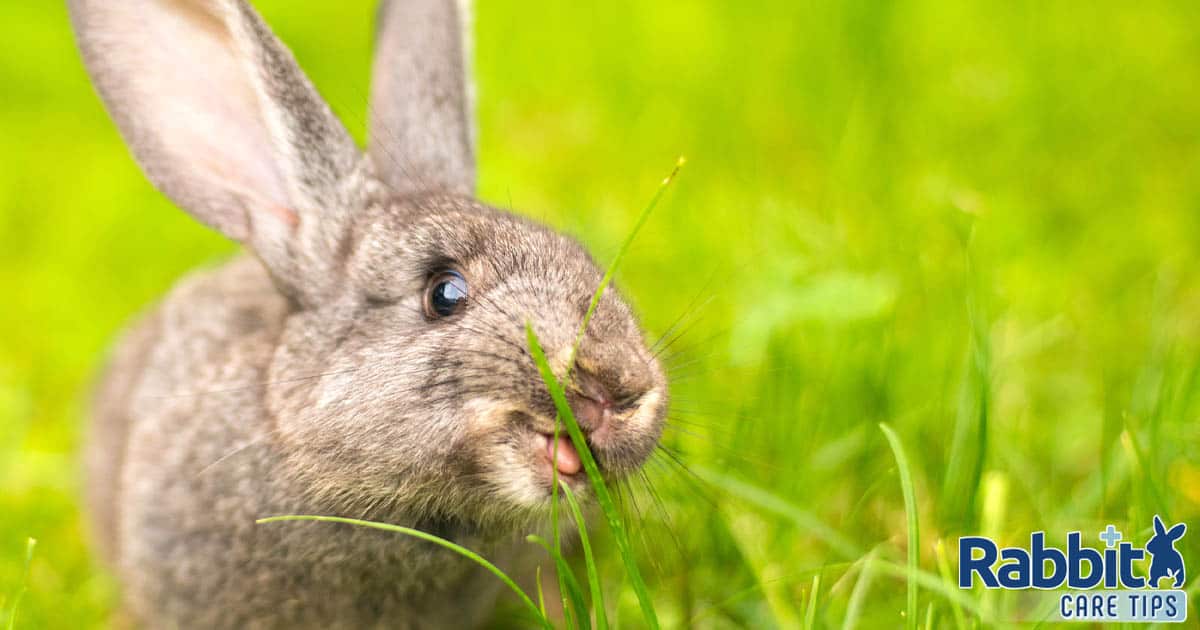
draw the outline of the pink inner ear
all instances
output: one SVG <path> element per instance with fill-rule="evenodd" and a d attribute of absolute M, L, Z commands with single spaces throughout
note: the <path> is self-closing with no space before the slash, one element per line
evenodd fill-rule
<path fill-rule="evenodd" d="M 197 157 L 201 170 L 215 174 L 214 186 L 223 188 L 249 206 L 246 211 L 257 214 L 267 213 L 294 229 L 300 224 L 298 214 L 288 207 L 280 204 L 269 193 L 272 188 L 269 184 L 265 186 L 256 185 L 256 181 L 246 178 L 246 171 L 237 171 L 235 163 L 224 161 L 224 156 L 211 152 L 206 155 Z M 285 198 L 280 190 L 276 194 L 279 199 Z M 271 180 L 259 180 L 259 182 L 266 183 Z"/>
<path fill-rule="evenodd" d="M 96 57 L 105 67 L 100 76 L 121 77 L 114 85 L 118 112 L 136 132 L 131 140 L 135 152 L 148 158 L 145 165 L 154 182 L 199 219 L 240 240 L 245 237 L 245 214 L 261 213 L 294 226 L 298 221 L 286 185 L 274 129 L 254 82 L 259 71 L 225 24 L 220 3 L 199 1 L 177 2 L 122 0 L 105 3 L 102 10 L 113 25 L 94 34 L 105 53 Z"/>
<path fill-rule="evenodd" d="M 299 226 L 299 218 L 297 213 L 287 208 L 280 206 L 272 206 L 270 209 L 272 213 L 279 217 L 283 221 L 289 225 L 293 229 Z"/>
<path fill-rule="evenodd" d="M 161 129 L 174 128 L 176 132 L 163 135 L 180 158 L 186 160 L 188 156 L 205 156 L 196 166 L 198 175 L 216 189 L 224 188 L 243 196 L 249 195 L 273 205 L 288 205 L 288 197 L 275 160 L 281 159 L 271 135 L 271 123 L 250 79 L 255 70 L 231 54 L 234 44 L 225 38 L 182 38 L 187 49 L 176 51 L 182 56 L 181 67 L 171 68 L 161 64 L 157 69 L 164 73 L 157 78 L 164 96 L 171 106 L 159 109 Z M 206 30 L 214 36 L 224 31 Z"/>

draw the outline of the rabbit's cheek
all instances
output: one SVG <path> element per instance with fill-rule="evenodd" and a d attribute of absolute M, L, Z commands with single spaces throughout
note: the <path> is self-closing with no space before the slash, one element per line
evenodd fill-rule
<path fill-rule="evenodd" d="M 553 420 L 540 416 L 536 418 L 513 404 L 484 399 L 473 399 L 463 406 L 468 427 L 468 445 L 478 469 L 485 475 L 488 487 L 512 504 L 533 508 L 544 506 L 552 491 L 555 478 L 567 481 L 575 491 L 584 492 L 587 482 L 578 453 L 563 430 L 556 443 L 548 431 L 553 431 Z"/>
<path fill-rule="evenodd" d="M 509 430 L 496 432 L 486 438 L 486 443 L 476 445 L 479 464 L 484 473 L 488 486 L 504 501 L 518 506 L 533 507 L 543 504 L 548 494 L 550 474 L 542 451 L 537 451 L 537 435 L 511 426 Z"/>
<path fill-rule="evenodd" d="M 538 463 L 530 454 L 535 447 L 534 438 L 535 434 L 527 428 L 532 420 L 514 404 L 486 398 L 475 398 L 466 402 L 463 407 L 463 418 L 466 429 L 466 441 L 479 469 L 485 472 L 491 485 L 519 504 L 528 504 L 541 499 L 541 493 L 531 481 L 529 470 Z"/>
<path fill-rule="evenodd" d="M 513 415 L 522 412 L 515 405 L 489 398 L 472 398 L 463 404 L 463 416 L 467 435 L 472 437 L 474 441 L 485 438 L 489 435 L 502 430 L 510 423 L 510 419 Z"/>

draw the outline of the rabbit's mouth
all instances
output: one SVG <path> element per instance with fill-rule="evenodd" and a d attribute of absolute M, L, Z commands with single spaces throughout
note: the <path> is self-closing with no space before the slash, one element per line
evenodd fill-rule
<path fill-rule="evenodd" d="M 597 472 L 606 480 L 619 478 L 639 468 L 657 443 L 659 432 L 657 417 L 661 412 L 662 393 L 657 390 L 651 390 L 630 403 L 615 405 L 590 398 L 584 392 L 568 392 L 568 398 L 577 418 L 577 427 L 587 452 L 582 452 L 573 441 L 565 425 L 559 424 L 556 431 L 553 419 L 521 412 L 513 414 L 521 419 L 512 426 L 525 436 L 519 440 L 529 452 L 525 459 L 532 464 L 537 482 L 546 492 L 552 492 L 556 478 L 565 481 L 574 489 L 585 490 L 590 467 L 584 460 L 590 459 Z"/>
<path fill-rule="evenodd" d="M 565 426 L 560 425 L 556 434 L 553 423 L 537 423 L 532 426 L 527 425 L 521 432 L 524 436 L 518 441 L 526 454 L 521 458 L 531 470 L 533 486 L 538 489 L 534 493 L 547 498 L 552 494 L 556 482 L 568 484 L 574 492 L 585 492 L 588 485 L 588 475 L 581 452 L 573 443 Z M 602 456 L 585 434 L 585 445 L 593 462 L 602 475 L 606 474 Z"/>
<path fill-rule="evenodd" d="M 474 465 L 489 478 L 488 489 L 518 506 L 540 510 L 546 507 L 558 484 L 564 483 L 581 498 L 590 495 L 591 473 L 611 483 L 636 472 L 652 454 L 660 437 L 667 399 L 664 387 L 654 387 L 628 399 L 604 398 L 585 387 L 568 389 L 567 398 L 576 420 L 575 431 L 569 432 L 565 422 L 556 423 L 552 405 L 533 405 L 528 401 L 494 401 L 481 398 L 468 406 L 477 439 L 471 448 L 477 458 Z M 577 432 L 584 442 L 576 446 L 569 434 Z"/>
<path fill-rule="evenodd" d="M 569 478 L 581 473 L 583 466 L 581 457 L 565 430 L 561 430 L 558 435 L 543 433 L 535 433 L 535 446 L 545 458 L 546 465 L 557 471 L 558 475 Z"/>

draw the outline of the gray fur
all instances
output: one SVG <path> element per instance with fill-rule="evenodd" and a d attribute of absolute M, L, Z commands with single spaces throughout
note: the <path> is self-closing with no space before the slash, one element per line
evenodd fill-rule
<path fill-rule="evenodd" d="M 461 48 L 434 44 L 459 25 L 454 9 L 416 0 L 425 21 L 383 27 L 376 72 L 398 48 L 392 36 L 429 44 L 431 74 L 399 74 L 434 84 L 376 91 L 377 99 L 425 92 L 456 100 L 406 109 L 392 103 L 388 120 L 409 127 L 448 124 L 452 131 L 412 130 L 395 149 L 409 151 L 430 181 L 404 180 L 357 151 L 284 48 L 249 6 L 240 0 L 70 0 L 72 18 L 88 68 L 112 115 L 150 179 L 189 213 L 245 244 L 253 254 L 187 277 L 119 343 L 96 395 L 88 449 L 89 497 L 99 548 L 121 578 L 128 615 L 147 627 L 207 628 L 384 627 L 432 628 L 483 624 L 501 585 L 492 576 L 445 550 L 404 536 L 322 523 L 254 524 L 264 516 L 301 513 L 358 517 L 422 528 L 479 551 L 506 569 L 519 572 L 538 556 L 522 536 L 547 529 L 551 469 L 535 440 L 553 427 L 553 406 L 525 346 L 524 323 L 531 320 L 560 375 L 600 271 L 575 241 L 461 195 L 473 169 L 468 128 L 441 114 L 467 111 L 464 80 L 446 70 L 462 68 Z M 579 351 L 578 369 L 586 388 L 569 392 L 573 404 L 589 405 L 587 429 L 600 466 L 613 478 L 637 469 L 657 444 L 667 403 L 666 383 L 627 304 L 611 289 L 601 301 Z M 447 265 L 459 270 L 471 283 L 467 308 L 449 319 L 429 319 L 421 306 L 431 275 Z M 606 423 L 594 424 L 596 406 L 584 398 L 599 386 L 616 401 Z M 586 478 L 567 479 L 585 497 Z M 205 134 L 171 122 L 195 121 Z M 199 75 L 218 82 L 194 88 Z"/>

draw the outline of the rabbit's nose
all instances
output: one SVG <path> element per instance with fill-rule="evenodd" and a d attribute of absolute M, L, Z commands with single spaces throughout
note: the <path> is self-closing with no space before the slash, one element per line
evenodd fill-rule
<path fill-rule="evenodd" d="M 569 400 L 573 411 L 582 431 L 588 434 L 599 432 L 603 430 L 613 415 L 614 399 L 610 388 L 605 386 L 602 381 L 590 372 L 578 369 L 574 377 L 574 388 Z"/>

